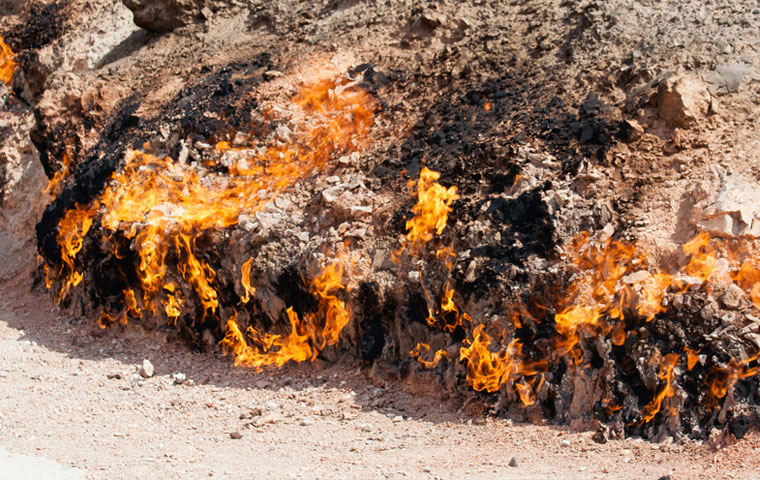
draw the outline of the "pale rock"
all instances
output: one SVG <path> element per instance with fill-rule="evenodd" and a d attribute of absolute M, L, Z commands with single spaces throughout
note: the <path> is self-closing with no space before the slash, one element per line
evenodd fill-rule
<path fill-rule="evenodd" d="M 739 175 L 728 175 L 721 167 L 716 167 L 696 186 L 691 195 L 694 202 L 694 207 L 691 211 L 691 222 L 700 230 L 715 236 L 728 238 L 745 235 L 760 236 L 760 189 L 756 183 L 750 181 Z"/>
<path fill-rule="evenodd" d="M 696 77 L 686 75 L 671 77 L 660 85 L 657 104 L 659 117 L 676 127 L 688 128 L 707 115 L 710 107 L 711 96 L 705 84 Z"/>
<path fill-rule="evenodd" d="M 627 275 L 622 278 L 622 282 L 629 285 L 634 284 L 638 284 L 646 280 L 652 276 L 651 273 L 645 270 L 641 270 Z"/>
<path fill-rule="evenodd" d="M 147 378 L 151 378 L 154 374 L 155 370 L 153 365 L 148 359 L 144 359 L 140 368 L 139 372 L 142 377 Z"/>

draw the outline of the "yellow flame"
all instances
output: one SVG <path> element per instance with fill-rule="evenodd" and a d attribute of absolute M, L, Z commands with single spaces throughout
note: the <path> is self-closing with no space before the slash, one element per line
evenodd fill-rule
<path fill-rule="evenodd" d="M 227 353 L 232 353 L 235 357 L 235 365 L 251 367 L 258 369 L 269 365 L 281 366 L 289 361 L 300 362 L 307 360 L 314 360 L 319 352 L 327 345 L 335 345 L 342 330 L 349 322 L 350 314 L 343 301 L 337 298 L 336 293 L 347 288 L 342 284 L 343 266 L 341 259 L 329 265 L 312 281 L 312 291 L 319 299 L 318 312 L 311 314 L 307 314 L 302 321 L 291 307 L 286 310 L 291 329 L 289 334 L 285 336 L 263 332 L 250 325 L 244 333 L 239 326 L 235 315 L 227 321 L 227 332 L 221 344 Z M 324 319 L 324 323 L 320 328 L 320 319 Z"/>
<path fill-rule="evenodd" d="M 417 186 L 418 203 L 413 207 L 414 217 L 406 222 L 407 240 L 411 245 L 418 245 L 423 244 L 431 240 L 435 234 L 440 235 L 445 228 L 448 219 L 448 215 L 453 209 L 449 206 L 459 197 L 456 186 L 446 188 L 436 182 L 440 178 L 440 174 L 425 167 L 421 171 Z"/>
<path fill-rule="evenodd" d="M 659 379 L 664 381 L 663 385 L 655 395 L 651 402 L 645 406 L 643 414 L 643 422 L 647 423 L 652 420 L 661 409 L 664 400 L 671 397 L 675 394 L 673 387 L 673 371 L 679 359 L 679 354 L 671 353 L 664 357 L 656 356 L 660 361 L 659 371 L 658 375 Z"/>
<path fill-rule="evenodd" d="M 433 360 L 429 361 L 424 360 L 421 355 L 422 350 L 429 351 L 431 347 L 427 344 L 423 343 L 418 343 L 414 349 L 410 351 L 410 356 L 417 359 L 418 363 L 425 368 L 433 368 L 438 365 L 443 358 L 447 358 L 446 350 L 440 349 L 435 352 Z"/>
<path fill-rule="evenodd" d="M 241 269 L 241 283 L 244 289 L 244 294 L 241 298 L 242 303 L 248 303 L 251 297 L 255 295 L 257 289 L 251 285 L 250 281 L 251 267 L 253 259 L 251 256 L 242 266 Z"/>

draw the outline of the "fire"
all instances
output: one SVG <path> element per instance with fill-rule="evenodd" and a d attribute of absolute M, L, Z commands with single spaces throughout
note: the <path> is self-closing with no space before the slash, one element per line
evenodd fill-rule
<path fill-rule="evenodd" d="M 644 407 L 644 411 L 643 420 L 645 424 L 651 421 L 660 410 L 665 399 L 672 397 L 675 393 L 673 386 L 673 371 L 679 360 L 679 354 L 671 353 L 663 357 L 657 355 L 651 359 L 659 359 L 660 363 L 658 376 L 660 380 L 664 381 L 662 388 L 657 392 L 651 402 Z"/>
<path fill-rule="evenodd" d="M 710 236 L 706 233 L 699 233 L 694 239 L 682 245 L 682 249 L 685 254 L 690 256 L 690 260 L 685 269 L 685 273 L 690 276 L 698 278 L 703 281 L 707 280 L 715 267 L 717 259 L 713 249 L 710 245 Z"/>
<path fill-rule="evenodd" d="M 749 364 L 758 360 L 759 352 L 743 360 L 737 360 L 732 358 L 725 367 L 720 367 L 716 366 L 711 369 L 706 382 L 709 388 L 707 406 L 708 412 L 716 407 L 720 399 L 724 398 L 733 387 L 738 380 L 751 377 L 757 375 L 758 371 L 758 366 L 750 367 Z"/>
<path fill-rule="evenodd" d="M 0 37 L 0 81 L 7 85 L 11 83 L 16 64 L 14 61 L 15 56 L 11 49 L 4 41 L 2 37 Z"/>
<path fill-rule="evenodd" d="M 650 322 L 666 311 L 665 302 L 668 292 L 682 293 L 695 283 L 683 281 L 686 276 L 698 280 L 699 284 L 728 278 L 749 293 L 755 306 L 760 309 L 760 269 L 755 259 L 755 250 L 741 245 L 716 242 L 706 234 L 700 234 L 681 247 L 688 260 L 678 272 L 673 273 L 651 268 L 646 253 L 635 245 L 609 240 L 599 244 L 592 243 L 588 234 L 582 234 L 574 240 L 566 250 L 566 254 L 578 270 L 572 283 L 556 297 L 557 312 L 554 316 L 554 336 L 550 338 L 553 349 L 543 352 L 537 361 L 524 354 L 521 339 L 513 338 L 501 346 L 487 333 L 485 325 L 479 323 L 462 342 L 459 360 L 466 364 L 466 382 L 476 391 L 496 392 L 508 383 L 512 385 L 524 406 L 534 404 L 550 365 L 569 355 L 575 367 L 583 367 L 583 351 L 579 345 L 582 337 L 608 336 L 616 346 L 626 342 L 629 319 Z M 756 375 L 759 367 L 754 365 L 758 357 L 758 353 L 742 360 L 732 359 L 723 367 L 712 366 L 707 377 L 707 410 L 714 408 L 738 380 Z M 677 367 L 681 357 L 678 353 L 658 354 L 651 358 L 650 364 L 657 369 L 660 385 L 653 394 L 651 401 L 642 408 L 640 425 L 652 421 L 675 394 L 675 378 L 681 374 Z M 471 324 L 473 320 L 454 303 L 454 288 L 447 281 L 437 314 L 454 313 L 457 319 L 466 318 Z M 445 350 L 436 351 L 432 360 L 422 359 L 422 353 L 431 349 L 421 342 L 410 353 L 424 368 L 434 368 L 446 355 Z M 519 304 L 505 318 L 518 329 L 530 314 Z M 686 371 L 692 371 L 700 362 L 699 351 L 686 346 L 684 350 Z M 432 310 L 427 320 L 429 325 L 450 332 L 462 322 L 441 327 Z M 604 398 L 603 405 L 609 416 L 623 408 L 611 398 Z M 725 251 L 722 261 L 729 266 L 727 274 L 720 278 L 715 274 L 721 251 Z M 452 250 L 440 249 L 435 253 L 438 258 L 456 257 Z M 671 407 L 663 413 L 669 416 L 677 413 Z M 436 227 L 427 229 L 429 240 Z"/>
<path fill-rule="evenodd" d="M 440 178 L 440 174 L 425 167 L 421 171 L 417 186 L 418 203 L 413 207 L 414 217 L 406 222 L 407 240 L 411 245 L 419 245 L 430 241 L 435 234 L 440 235 L 445 229 L 449 214 L 452 210 L 451 205 L 459 196 L 457 192 L 457 187 L 453 186 L 448 189 L 436 182 Z"/>
<path fill-rule="evenodd" d="M 290 324 L 291 330 L 289 335 L 285 336 L 262 333 L 253 327 L 249 327 L 246 333 L 241 330 L 234 316 L 227 320 L 227 333 L 221 343 L 227 353 L 231 352 L 235 356 L 234 364 L 260 369 L 265 366 L 281 366 L 290 361 L 301 362 L 309 359 L 313 360 L 316 356 L 309 343 L 309 334 L 300 333 L 301 323 L 297 315 L 290 306 L 286 311 Z"/>
<path fill-rule="evenodd" d="M 45 193 L 55 197 L 58 194 L 65 179 L 69 177 L 71 171 L 72 153 L 72 149 L 70 144 L 66 144 L 63 155 L 61 168 L 56 172 L 54 174 L 45 190 Z"/>
<path fill-rule="evenodd" d="M 344 263 L 340 260 L 324 268 L 312 282 L 312 293 L 320 299 L 318 312 L 306 314 L 302 321 L 292 307 L 286 310 L 291 329 L 289 334 L 285 336 L 263 332 L 250 325 L 245 332 L 239 326 L 235 315 L 227 321 L 227 332 L 221 344 L 225 352 L 234 354 L 236 366 L 245 366 L 257 369 L 272 365 L 279 367 L 290 361 L 299 362 L 315 359 L 318 353 L 327 345 L 335 345 L 341 332 L 350 319 L 350 314 L 343 301 L 337 298 L 336 293 L 346 288 L 342 281 Z M 320 326 L 320 318 L 324 318 L 324 325 Z"/>
<path fill-rule="evenodd" d="M 479 391 L 495 392 L 508 382 L 514 382 L 515 388 L 523 404 L 527 406 L 532 404 L 535 400 L 533 389 L 536 382 L 535 378 L 529 381 L 524 380 L 523 376 L 536 376 L 546 369 L 544 362 L 535 362 L 529 361 L 522 351 L 522 344 L 515 338 L 505 348 L 501 348 L 496 353 L 491 351 L 493 340 L 485 330 L 485 325 L 481 324 L 475 327 L 473 331 L 473 339 L 469 346 L 460 347 L 460 361 L 466 360 L 467 382 L 474 390 Z M 536 388 L 536 393 L 543 384 L 543 377 Z"/>
<path fill-rule="evenodd" d="M 249 302 L 251 297 L 255 295 L 257 289 L 251 285 L 250 281 L 251 267 L 253 258 L 249 258 L 241 267 L 241 283 L 244 289 L 244 294 L 241 300 L 244 304 Z"/>
<path fill-rule="evenodd" d="M 268 145 L 233 148 L 222 142 L 216 146 L 220 162 L 230 166 L 229 173 L 217 173 L 195 164 L 188 164 L 138 151 L 128 152 L 123 170 L 114 173 L 105 192 L 88 206 L 71 209 L 59 224 L 59 238 L 64 266 L 59 297 L 64 298 L 71 288 L 81 282 L 83 276 L 75 267 L 76 254 L 82 249 L 82 241 L 96 219 L 104 232 L 103 239 L 108 245 L 113 234 L 117 233 L 131 242 L 130 248 L 137 253 L 136 272 L 139 278 L 140 302 L 150 313 L 164 312 L 173 324 L 179 319 L 187 302 L 182 289 L 171 280 L 169 258 L 176 263 L 176 271 L 188 285 L 203 308 L 203 316 L 217 315 L 220 307 L 219 287 L 213 267 L 199 252 L 196 239 L 205 231 L 222 229 L 236 225 L 242 214 L 250 216 L 299 180 L 326 166 L 330 158 L 355 151 L 368 145 L 367 135 L 373 123 L 374 102 L 368 94 L 351 83 L 327 79 L 305 86 L 291 99 L 289 108 L 276 110 L 294 122 L 291 138 L 278 138 Z M 347 321 L 337 302 L 324 310 L 332 315 L 324 333 L 325 342 L 332 344 Z M 244 294 L 240 300 L 245 304 L 256 291 L 250 284 L 250 261 L 242 266 Z M 333 288 L 333 283 L 318 286 L 321 293 Z M 114 244 L 112 253 L 120 259 L 123 255 Z M 125 306 L 133 303 L 125 294 Z"/>
<path fill-rule="evenodd" d="M 341 283 L 343 274 L 343 264 L 341 260 L 325 268 L 322 273 L 315 278 L 312 283 L 312 291 L 320 299 L 319 309 L 325 319 L 325 324 L 321 332 L 321 342 L 318 348 L 323 349 L 325 345 L 335 345 L 341 332 L 348 322 L 350 317 L 350 313 L 346 308 L 345 303 L 335 295 L 338 291 L 345 290 L 345 286 Z M 315 318 L 310 320 L 314 322 Z"/>
<path fill-rule="evenodd" d="M 74 208 L 69 210 L 59 224 L 58 242 L 61 247 L 61 264 L 58 276 L 61 280 L 60 290 L 57 298 L 59 302 L 67 295 L 70 289 L 80 284 L 83 279 L 83 273 L 77 270 L 75 263 L 76 256 L 82 248 L 84 240 L 92 225 L 95 207 L 82 207 L 78 205 Z"/>
<path fill-rule="evenodd" d="M 443 358 L 447 358 L 446 350 L 441 349 L 437 350 L 434 354 L 433 360 L 429 361 L 424 360 L 421 355 L 423 350 L 428 351 L 430 350 L 430 345 L 423 343 L 418 343 L 416 347 L 409 353 L 412 358 L 416 358 L 419 364 L 426 368 L 433 368 L 438 365 Z"/>

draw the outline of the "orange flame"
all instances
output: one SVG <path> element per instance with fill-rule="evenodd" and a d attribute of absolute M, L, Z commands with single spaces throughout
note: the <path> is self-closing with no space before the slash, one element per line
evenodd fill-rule
<path fill-rule="evenodd" d="M 291 329 L 287 336 L 263 332 L 250 325 L 245 333 L 238 326 L 236 315 L 227 320 L 227 333 L 220 343 L 226 352 L 234 354 L 236 366 L 245 366 L 257 369 L 270 365 L 281 366 L 289 361 L 300 362 L 307 360 L 314 360 L 319 352 L 327 345 L 333 345 L 337 343 L 340 333 L 350 320 L 350 313 L 346 308 L 344 302 L 335 296 L 336 291 L 345 290 L 345 286 L 341 282 L 343 271 L 342 261 L 338 261 L 326 267 L 312 282 L 312 292 L 321 299 L 317 314 L 307 314 L 302 321 L 291 307 L 286 310 Z M 319 318 L 324 318 L 324 325 L 319 329 Z"/>
<path fill-rule="evenodd" d="M 695 367 L 699 360 L 698 353 L 699 355 L 699 350 L 693 350 L 688 347 L 684 347 L 684 351 L 686 352 L 687 358 L 687 371 L 691 371 Z"/>
<path fill-rule="evenodd" d="M 279 367 L 290 361 L 301 362 L 308 359 L 313 360 L 316 356 L 309 343 L 309 335 L 299 333 L 301 322 L 291 306 L 286 312 L 291 326 L 291 332 L 288 336 L 274 335 L 260 332 L 254 328 L 249 326 L 247 335 L 241 330 L 234 316 L 227 320 L 227 333 L 221 343 L 226 353 L 232 353 L 235 358 L 233 363 L 237 366 L 245 366 L 260 369 L 265 366 L 275 365 Z"/>
<path fill-rule="evenodd" d="M 421 356 L 422 350 L 429 351 L 431 347 L 427 344 L 423 343 L 418 343 L 416 347 L 410 352 L 410 356 L 417 359 L 418 363 L 425 368 L 433 368 L 438 365 L 443 358 L 447 358 L 446 350 L 440 349 L 435 352 L 433 360 L 429 361 L 424 360 Z"/>
<path fill-rule="evenodd" d="M 249 302 L 251 297 L 255 295 L 256 291 L 255 287 L 251 286 L 250 280 L 251 268 L 253 258 L 251 257 L 242 265 L 241 270 L 241 283 L 244 289 L 244 294 L 241 300 L 244 304 Z"/>
<path fill-rule="evenodd" d="M 755 354 L 746 359 L 742 360 L 731 359 L 726 367 L 713 367 L 706 381 L 709 388 L 707 404 L 708 412 L 716 407 L 719 400 L 727 395 L 730 389 L 735 385 L 738 380 L 755 376 L 758 372 L 758 366 L 751 367 L 747 364 L 754 362 L 758 359 L 759 353 Z"/>
<path fill-rule="evenodd" d="M 0 80 L 7 85 L 11 83 L 16 64 L 14 61 L 15 56 L 11 49 L 4 41 L 2 37 L 0 37 Z"/>
<path fill-rule="evenodd" d="M 440 178 L 440 174 L 425 167 L 421 171 L 417 186 L 418 203 L 413 207 L 414 217 L 406 222 L 407 236 L 407 241 L 413 245 L 423 244 L 431 240 L 435 234 L 440 235 L 445 228 L 448 219 L 448 215 L 453 209 L 449 206 L 459 197 L 456 186 L 446 188 L 436 182 Z"/>
<path fill-rule="evenodd" d="M 679 359 L 679 354 L 671 353 L 663 357 L 657 356 L 652 358 L 660 358 L 660 363 L 658 375 L 659 379 L 664 381 L 662 388 L 657 392 L 651 402 L 646 405 L 644 409 L 643 422 L 647 423 L 652 420 L 661 409 L 664 400 L 671 397 L 675 394 L 673 387 L 673 371 Z"/>
<path fill-rule="evenodd" d="M 469 347 L 460 347 L 460 361 L 467 360 L 467 383 L 477 391 L 495 392 L 508 382 L 517 380 L 523 376 L 534 376 L 546 370 L 545 362 L 541 361 L 536 362 L 528 361 L 523 353 L 521 344 L 517 339 L 513 339 L 508 345 L 497 352 L 492 352 L 489 348 L 492 343 L 492 339 L 485 331 L 485 325 L 481 324 L 475 327 L 473 331 L 473 339 Z M 543 384 L 543 378 L 539 381 L 534 394 L 532 390 L 536 379 L 527 382 L 523 379 L 519 386 L 515 383 L 515 387 L 522 402 L 527 406 L 535 402 L 535 395 Z"/>
<path fill-rule="evenodd" d="M 69 177 L 71 169 L 72 155 L 71 147 L 67 142 L 63 155 L 61 168 L 55 172 L 44 192 L 53 196 L 56 196 L 60 191 L 61 186 L 65 179 Z"/>

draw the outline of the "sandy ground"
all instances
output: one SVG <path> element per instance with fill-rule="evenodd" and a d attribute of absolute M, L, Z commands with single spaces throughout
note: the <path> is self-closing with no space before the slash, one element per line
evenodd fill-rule
<path fill-rule="evenodd" d="M 395 381 L 386 383 L 357 367 L 343 363 L 298 365 L 261 373 L 233 367 L 229 358 L 190 352 L 164 336 L 136 329 L 110 330 L 94 338 L 89 326 L 70 322 L 47 299 L 18 284 L 1 286 L 0 344 L 0 447 L 11 454 L 0 457 L 0 463 L 40 471 L 25 455 L 56 461 L 62 470 L 44 478 L 62 478 L 68 466 L 82 469 L 90 479 L 179 478 L 291 478 L 314 479 L 365 478 L 474 478 L 497 479 L 567 478 L 676 479 L 719 478 L 760 479 L 760 461 L 756 456 L 760 435 L 753 432 L 735 445 L 716 451 L 703 444 L 654 444 L 636 439 L 596 444 L 590 432 L 575 433 L 553 426 L 514 424 L 509 420 L 469 415 L 440 400 L 406 394 Z M 136 374 L 146 357 L 155 365 L 155 376 L 145 379 Z M 177 385 L 174 375 L 183 373 L 188 380 Z M 234 431 L 243 438 L 231 438 Z"/>

